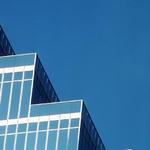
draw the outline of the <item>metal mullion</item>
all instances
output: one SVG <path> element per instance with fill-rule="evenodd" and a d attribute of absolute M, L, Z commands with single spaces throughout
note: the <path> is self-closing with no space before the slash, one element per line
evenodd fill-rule
<path fill-rule="evenodd" d="M 21 86 L 21 88 L 19 100 L 19 104 L 17 118 L 16 131 L 15 137 L 14 146 L 14 150 L 16 149 L 17 136 L 18 132 L 18 123 L 20 114 L 21 106 L 22 98 L 24 83 L 24 70 L 23 72 Z"/>
<path fill-rule="evenodd" d="M 12 98 L 13 84 L 14 75 L 14 71 L 13 69 L 12 80 L 10 89 L 9 100 L 8 108 L 7 113 L 7 122 L 8 122 L 10 111 Z M 6 145 L 7 135 L 6 135 L 5 135 L 4 140 L 4 144 L 3 149 L 4 150 L 6 149 Z M 7 134 L 8 126 L 8 125 L 7 123 L 5 130 L 5 134 L 6 134 Z"/>

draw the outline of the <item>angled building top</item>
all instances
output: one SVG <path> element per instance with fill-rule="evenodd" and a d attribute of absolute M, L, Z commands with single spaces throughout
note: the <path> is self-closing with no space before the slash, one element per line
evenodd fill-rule
<path fill-rule="evenodd" d="M 15 53 L 7 37 L 4 32 L 2 27 L 1 26 L 0 24 L 0 56 L 13 55 L 15 55 Z"/>

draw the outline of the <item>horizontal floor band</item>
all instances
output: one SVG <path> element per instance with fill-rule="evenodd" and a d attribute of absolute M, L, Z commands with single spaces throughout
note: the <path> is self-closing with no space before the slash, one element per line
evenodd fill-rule
<path fill-rule="evenodd" d="M 0 126 L 12 125 L 19 124 L 31 123 L 35 123 L 47 121 L 59 120 L 68 119 L 72 119 L 79 118 L 81 117 L 81 113 L 70 113 L 66 114 L 52 115 L 47 116 L 43 116 L 31 117 L 14 119 L 4 120 L 0 120 Z"/>
<path fill-rule="evenodd" d="M 16 67 L 4 68 L 0 68 L 0 74 L 5 73 L 19 72 L 28 71 L 32 71 L 34 69 L 34 65 L 31 65 L 27 66 L 22 66 Z"/>

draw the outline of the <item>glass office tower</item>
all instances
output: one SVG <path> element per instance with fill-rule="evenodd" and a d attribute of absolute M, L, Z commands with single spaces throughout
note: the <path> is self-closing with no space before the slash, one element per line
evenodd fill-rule
<path fill-rule="evenodd" d="M 1 34 L 0 38 L 1 42 L 0 47 L 0 111 L 0 150 L 105 150 L 104 145 L 95 127 L 83 101 L 84 100 L 64 101 L 60 101 L 36 53 L 16 55 L 14 51 L 11 47 L 1 27 L 0 28 Z M 7 40 L 7 44 L 5 43 Z"/>

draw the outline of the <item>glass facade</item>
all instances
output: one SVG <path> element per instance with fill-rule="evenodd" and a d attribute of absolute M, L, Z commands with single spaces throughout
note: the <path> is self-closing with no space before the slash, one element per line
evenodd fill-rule
<path fill-rule="evenodd" d="M 2 56 L 0 58 L 0 150 L 106 150 L 88 112 L 84 103 L 83 100 L 67 101 L 60 101 L 36 53 L 29 54 Z"/>

